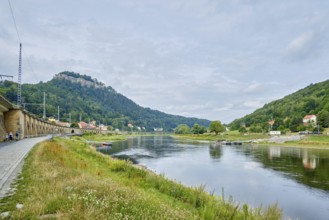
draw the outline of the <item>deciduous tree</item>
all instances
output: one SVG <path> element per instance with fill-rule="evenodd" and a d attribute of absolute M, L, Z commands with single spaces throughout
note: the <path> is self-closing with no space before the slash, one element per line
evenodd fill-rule
<path fill-rule="evenodd" d="M 209 128 L 210 132 L 215 132 L 216 135 L 221 132 L 225 131 L 225 128 L 220 121 L 212 121 Z"/>

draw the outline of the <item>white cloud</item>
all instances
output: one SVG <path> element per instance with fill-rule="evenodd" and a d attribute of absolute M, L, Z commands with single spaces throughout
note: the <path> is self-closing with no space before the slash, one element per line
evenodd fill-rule
<path fill-rule="evenodd" d="M 308 53 L 309 53 L 312 48 L 312 44 L 314 39 L 314 34 L 311 32 L 307 32 L 302 34 L 290 42 L 288 46 L 287 47 L 287 51 L 290 55 L 295 56 L 304 56 Z"/>
<path fill-rule="evenodd" d="M 30 82 L 46 81 L 60 71 L 71 70 L 97 78 L 143 106 L 175 114 L 221 120 L 227 123 L 252 111 L 270 101 L 315 82 L 328 79 L 327 72 L 329 39 L 329 2 L 324 0 L 313 2 L 305 0 L 292 0 L 288 2 L 250 0 L 246 1 L 202 0 L 148 0 L 78 1 L 49 0 L 45 1 L 27 0 L 19 3 L 12 2 L 23 44 L 23 82 Z M 7 1 L 1 1 L 0 6 L 0 73 L 17 73 L 18 53 L 18 43 Z M 32 68 L 30 68 L 25 57 L 29 58 Z M 308 75 L 316 75 L 318 78 L 309 78 Z"/>
<path fill-rule="evenodd" d="M 258 100 L 254 99 L 256 100 L 248 100 L 243 102 L 243 106 L 251 109 L 256 109 L 262 107 L 264 104 L 264 100 Z"/>

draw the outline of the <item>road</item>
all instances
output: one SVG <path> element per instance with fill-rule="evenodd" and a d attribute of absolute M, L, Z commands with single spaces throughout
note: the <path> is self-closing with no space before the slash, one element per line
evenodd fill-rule
<path fill-rule="evenodd" d="M 11 185 L 15 180 L 21 171 L 24 161 L 24 160 L 28 153 L 37 143 L 41 142 L 50 138 L 50 136 L 45 137 L 41 137 L 24 139 L 19 141 L 0 143 L 0 198 L 3 198 L 8 193 L 12 192 Z"/>

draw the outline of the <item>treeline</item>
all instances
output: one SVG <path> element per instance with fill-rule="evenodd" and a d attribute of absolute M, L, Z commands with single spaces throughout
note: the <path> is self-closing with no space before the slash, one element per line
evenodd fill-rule
<path fill-rule="evenodd" d="M 209 126 L 209 128 L 206 128 L 208 127 L 197 124 L 195 124 L 191 127 L 185 124 L 181 124 L 177 126 L 174 130 L 174 133 L 177 134 L 203 134 L 209 131 L 210 132 L 214 132 L 216 135 L 221 132 L 224 132 L 226 129 L 222 124 L 220 121 L 212 121 Z"/>
<path fill-rule="evenodd" d="M 209 126 L 210 121 L 204 119 L 190 118 L 168 114 L 148 108 L 144 108 L 138 105 L 131 100 L 121 94 L 117 93 L 113 88 L 104 86 L 99 88 L 89 87 L 63 79 L 56 77 L 47 82 L 40 82 L 36 84 L 22 84 L 22 101 L 28 111 L 40 117 L 43 117 L 43 94 L 45 91 L 46 97 L 46 117 L 57 117 L 59 105 L 60 120 L 63 121 L 79 122 L 81 120 L 87 122 L 94 120 L 99 124 L 109 125 L 120 130 L 131 130 L 126 126 L 130 123 L 137 127 L 145 127 L 147 131 L 151 131 L 155 128 L 162 128 L 166 131 L 171 131 L 180 124 L 185 124 L 192 126 L 197 123 L 203 126 Z M 17 84 L 10 81 L 4 81 L 0 83 L 0 94 L 15 104 L 17 95 Z M 88 76 L 70 72 L 63 72 L 62 74 L 77 78 L 79 76 L 86 80 L 92 81 L 97 83 L 97 81 Z"/>
<path fill-rule="evenodd" d="M 257 110 L 251 114 L 245 116 L 245 117 L 235 120 L 230 125 L 231 130 L 244 130 L 246 126 L 251 132 L 261 132 L 268 131 L 270 126 L 268 122 L 274 120 L 274 124 L 272 126 L 272 130 L 290 131 L 294 132 L 298 131 L 319 129 L 328 128 L 329 126 L 329 80 L 316 84 L 312 84 L 305 88 L 283 98 L 272 102 Z M 317 124 L 311 124 L 307 126 L 302 125 L 304 116 L 312 114 L 317 115 Z"/>

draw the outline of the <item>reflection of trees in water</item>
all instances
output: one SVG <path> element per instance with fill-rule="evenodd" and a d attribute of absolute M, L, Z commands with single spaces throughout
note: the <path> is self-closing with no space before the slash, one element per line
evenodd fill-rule
<path fill-rule="evenodd" d="M 329 151 L 310 149 L 290 148 L 277 146 L 273 147 L 258 147 L 246 146 L 235 150 L 247 156 L 254 158 L 255 161 L 260 162 L 265 165 L 263 167 L 279 172 L 285 176 L 298 182 L 305 185 L 324 190 L 329 192 Z"/>
<path fill-rule="evenodd" d="M 214 159 L 220 159 L 222 155 L 222 147 L 220 146 L 210 146 L 209 149 L 209 153 L 211 158 Z"/>

